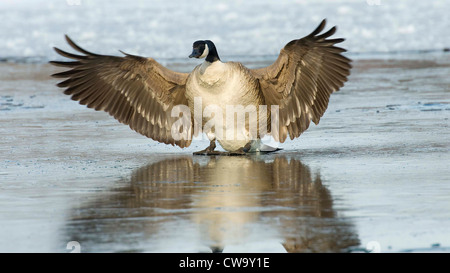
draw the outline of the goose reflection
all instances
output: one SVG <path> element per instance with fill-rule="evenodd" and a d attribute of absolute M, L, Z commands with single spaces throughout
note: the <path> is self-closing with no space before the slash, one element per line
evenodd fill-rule
<path fill-rule="evenodd" d="M 140 168 L 133 172 L 127 181 L 121 181 L 124 186 L 108 194 L 101 194 L 91 201 L 72 211 L 66 229 L 66 240 L 78 240 L 86 251 L 204 252 L 208 251 L 219 252 L 223 251 L 238 252 L 340 252 L 359 244 L 351 222 L 346 218 L 340 217 L 333 208 L 332 197 L 328 189 L 323 185 L 319 174 L 313 175 L 309 168 L 296 159 L 278 155 L 255 157 L 194 157 L 190 156 L 167 158 Z"/>

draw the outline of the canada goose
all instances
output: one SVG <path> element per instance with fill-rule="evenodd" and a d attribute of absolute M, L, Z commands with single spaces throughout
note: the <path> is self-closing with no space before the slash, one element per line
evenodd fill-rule
<path fill-rule="evenodd" d="M 211 144 L 206 149 L 194 154 L 215 154 L 216 139 L 229 154 L 241 154 L 258 149 L 257 145 L 264 134 L 271 135 L 276 140 L 282 143 L 286 140 L 288 133 L 291 140 L 297 137 L 308 128 L 311 121 L 317 124 L 327 108 L 330 95 L 341 88 L 347 80 L 351 67 L 351 60 L 341 54 L 347 50 L 334 46 L 345 39 L 326 39 L 336 32 L 336 26 L 321 35 L 326 23 L 325 18 L 312 33 L 300 39 L 289 42 L 280 52 L 276 61 L 269 66 L 257 69 L 249 69 L 237 62 L 221 62 L 215 44 L 208 40 L 194 42 L 190 58 L 206 58 L 203 63 L 196 66 L 191 73 L 183 73 L 175 72 L 163 66 L 152 58 L 146 58 L 125 53 L 124 57 L 100 55 L 89 52 L 78 46 L 66 35 L 68 44 L 83 55 L 69 53 L 55 47 L 55 51 L 61 55 L 76 60 L 71 62 L 53 61 L 49 63 L 71 69 L 51 76 L 66 79 L 56 85 L 65 89 L 64 93 L 70 95 L 72 99 L 87 107 L 105 111 L 134 130 L 154 140 L 184 148 L 191 144 L 193 135 L 197 135 L 200 129 L 207 127 L 203 132 L 207 134 Z M 211 123 L 212 117 L 219 119 L 229 105 L 256 106 L 248 111 L 247 115 L 257 114 L 257 132 L 251 131 L 247 119 L 242 130 L 235 129 L 236 121 L 225 125 Z M 275 112 L 262 108 L 266 105 L 278 107 Z M 200 116 L 195 112 L 200 101 Z M 235 134 L 230 137 L 222 137 L 229 132 Z M 212 110 L 207 107 L 212 105 L 217 106 Z M 261 131 L 262 126 L 268 130 Z"/>

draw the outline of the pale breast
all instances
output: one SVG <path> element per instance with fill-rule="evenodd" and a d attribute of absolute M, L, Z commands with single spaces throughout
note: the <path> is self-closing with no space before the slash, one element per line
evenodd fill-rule
<path fill-rule="evenodd" d="M 259 91 L 259 87 L 256 79 L 252 77 L 245 67 L 237 63 L 224 63 L 218 61 L 211 63 L 205 62 L 194 69 L 189 78 L 186 84 L 186 94 L 189 105 L 192 109 L 195 97 L 202 97 L 203 109 L 208 105 L 213 104 L 225 109 L 226 105 L 241 105 L 245 106 L 253 104 L 257 105 L 263 102 L 262 96 Z"/>
<path fill-rule="evenodd" d="M 222 130 L 220 134 L 214 126 L 214 133 L 209 135 L 214 135 L 225 150 L 234 150 L 246 144 L 250 138 L 247 121 L 243 130 L 236 130 L 232 132 L 233 137 L 227 139 L 228 126 L 226 113 L 230 108 L 235 110 L 240 109 L 254 109 L 257 114 L 259 105 L 264 104 L 264 100 L 262 95 L 259 91 L 259 86 L 257 80 L 251 76 L 247 69 L 238 63 L 227 63 L 215 62 L 212 64 L 203 64 L 196 67 L 187 82 L 186 87 L 186 94 L 189 106 L 198 124 L 202 124 L 202 130 L 205 134 L 211 127 L 211 112 L 217 113 L 216 106 L 222 114 Z M 258 118 L 257 126 L 262 123 L 259 119 L 264 119 L 264 125 L 267 117 L 262 116 Z M 234 128 L 236 128 L 236 122 L 232 122 L 235 124 Z M 239 137 L 240 141 L 236 141 Z"/>

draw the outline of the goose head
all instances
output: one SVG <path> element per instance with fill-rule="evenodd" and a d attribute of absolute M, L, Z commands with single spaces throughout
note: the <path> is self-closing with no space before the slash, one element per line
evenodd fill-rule
<path fill-rule="evenodd" d="M 219 61 L 220 59 L 217 52 L 216 48 L 213 42 L 209 40 L 198 40 L 200 41 L 195 41 L 193 44 L 193 50 L 189 58 L 197 58 L 201 59 L 202 58 L 206 58 L 205 60 L 212 63 L 212 62 Z"/>

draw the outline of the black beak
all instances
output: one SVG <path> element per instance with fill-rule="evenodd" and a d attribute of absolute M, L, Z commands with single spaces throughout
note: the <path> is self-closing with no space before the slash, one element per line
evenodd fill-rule
<path fill-rule="evenodd" d="M 201 56 L 201 54 L 198 50 L 197 48 L 194 48 L 192 52 L 189 56 L 189 58 L 199 58 L 197 57 Z"/>

